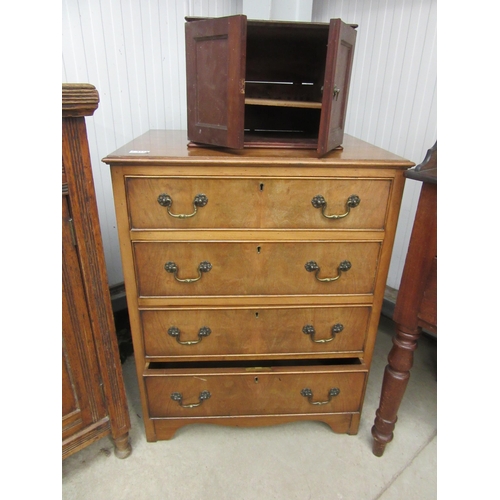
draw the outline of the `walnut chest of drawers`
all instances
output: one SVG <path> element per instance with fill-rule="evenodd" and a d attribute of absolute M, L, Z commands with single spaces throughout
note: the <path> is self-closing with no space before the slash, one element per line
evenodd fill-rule
<path fill-rule="evenodd" d="M 276 424 L 296 420 L 315 420 L 327 423 L 335 432 L 357 434 L 404 185 L 403 171 L 413 163 L 347 135 L 343 147 L 319 159 L 313 150 L 269 149 L 222 150 L 187 147 L 186 131 L 151 130 L 104 159 L 111 169 L 124 276 L 147 440 L 169 439 L 183 424 L 206 423 L 243 426 Z"/>

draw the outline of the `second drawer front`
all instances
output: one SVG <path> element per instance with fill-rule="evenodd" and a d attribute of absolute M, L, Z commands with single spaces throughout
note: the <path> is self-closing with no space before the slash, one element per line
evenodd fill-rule
<path fill-rule="evenodd" d="M 368 294 L 373 292 L 380 249 L 380 242 L 323 242 L 319 243 L 303 242 L 267 242 L 263 243 L 233 242 L 171 242 L 136 242 L 134 246 L 139 296 L 155 296 L 255 295 L 334 294 Z M 337 281 L 321 282 L 316 277 L 316 272 L 306 270 L 306 263 L 315 261 L 319 268 L 318 278 L 337 278 L 339 265 L 346 260 L 350 263 L 350 269 L 342 273 Z M 209 272 L 200 273 L 198 269 L 202 262 L 210 262 Z M 175 277 L 182 279 L 200 279 L 195 282 L 178 282 Z M 175 264 L 176 273 L 166 271 L 165 266 L 168 262 L 172 272 Z"/>
<path fill-rule="evenodd" d="M 246 372 L 244 368 L 226 372 L 195 371 L 173 375 L 152 375 L 151 369 L 145 379 L 148 396 L 150 416 L 154 418 L 169 417 L 252 415 L 323 413 L 359 411 L 365 376 L 365 372 L 325 371 L 322 367 L 318 367 L 317 372 L 300 373 L 292 368 L 269 372 Z M 310 399 L 302 394 L 305 389 L 310 389 L 312 394 Z M 197 407 L 185 408 L 180 405 L 190 405 L 200 403 Z M 326 402 L 320 406 L 310 402 Z M 329 396 L 331 389 L 335 395 Z"/>
<path fill-rule="evenodd" d="M 230 356 L 258 354 L 327 354 L 362 351 L 371 308 L 369 306 L 357 307 L 278 308 L 267 309 L 177 310 L 170 311 L 145 310 L 141 312 L 146 357 L 185 357 Z"/>

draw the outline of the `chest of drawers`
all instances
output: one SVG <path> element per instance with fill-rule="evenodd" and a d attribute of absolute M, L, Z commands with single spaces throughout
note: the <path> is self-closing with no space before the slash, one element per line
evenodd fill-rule
<path fill-rule="evenodd" d="M 358 429 L 404 184 L 403 172 L 413 163 L 348 135 L 343 147 L 319 159 L 314 151 L 277 149 L 222 150 L 187 147 L 186 132 L 152 130 L 102 160 L 111 166 L 119 238 L 147 441 L 170 438 L 179 427 L 193 422 L 243 426 L 275 424 L 295 420 L 325 421 L 335 432 L 355 434 Z"/>

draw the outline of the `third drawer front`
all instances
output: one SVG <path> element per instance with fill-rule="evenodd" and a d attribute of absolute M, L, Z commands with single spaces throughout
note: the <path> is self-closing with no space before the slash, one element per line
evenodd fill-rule
<path fill-rule="evenodd" d="M 381 243 L 377 242 L 268 242 L 134 242 L 135 260 L 139 295 L 143 297 L 154 296 L 272 295 L 331 294 L 373 294 Z M 332 281 L 320 281 L 326 279 L 339 278 Z"/>
<path fill-rule="evenodd" d="M 369 306 L 353 307 L 263 308 L 241 309 L 221 309 L 199 310 L 184 309 L 167 311 L 163 310 L 141 310 L 145 352 L 147 357 L 191 358 L 212 356 L 217 357 L 231 357 L 258 353 L 264 355 L 325 354 L 361 352 L 364 346 L 364 341 L 371 310 Z"/>
<path fill-rule="evenodd" d="M 150 417 L 155 418 L 169 417 L 295 414 L 345 412 L 359 411 L 366 374 L 361 367 L 318 366 L 305 367 L 299 366 L 284 366 L 271 368 L 267 371 L 254 371 L 250 368 L 239 367 L 229 368 L 206 368 L 178 370 L 146 370 L 145 379 Z"/>

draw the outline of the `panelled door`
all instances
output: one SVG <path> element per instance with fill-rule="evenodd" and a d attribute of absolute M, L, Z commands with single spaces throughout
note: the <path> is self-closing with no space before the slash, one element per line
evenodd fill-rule
<path fill-rule="evenodd" d="M 233 16 L 186 23 L 186 55 L 188 107 L 188 139 L 194 142 L 239 149 L 244 147 L 244 114 L 246 51 L 246 15 Z"/>
<path fill-rule="evenodd" d="M 78 254 L 71 228 L 71 217 L 67 197 L 62 196 L 62 239 L 63 247 L 62 274 L 62 431 L 63 446 L 65 441 L 106 416 L 106 412 L 101 388 L 100 374 L 92 331 L 91 321 L 88 312 L 81 273 Z"/>
<path fill-rule="evenodd" d="M 330 24 L 323 90 L 322 108 L 319 131 L 317 151 L 320 157 L 342 143 L 352 66 L 357 32 L 339 19 L 331 19 Z"/>

